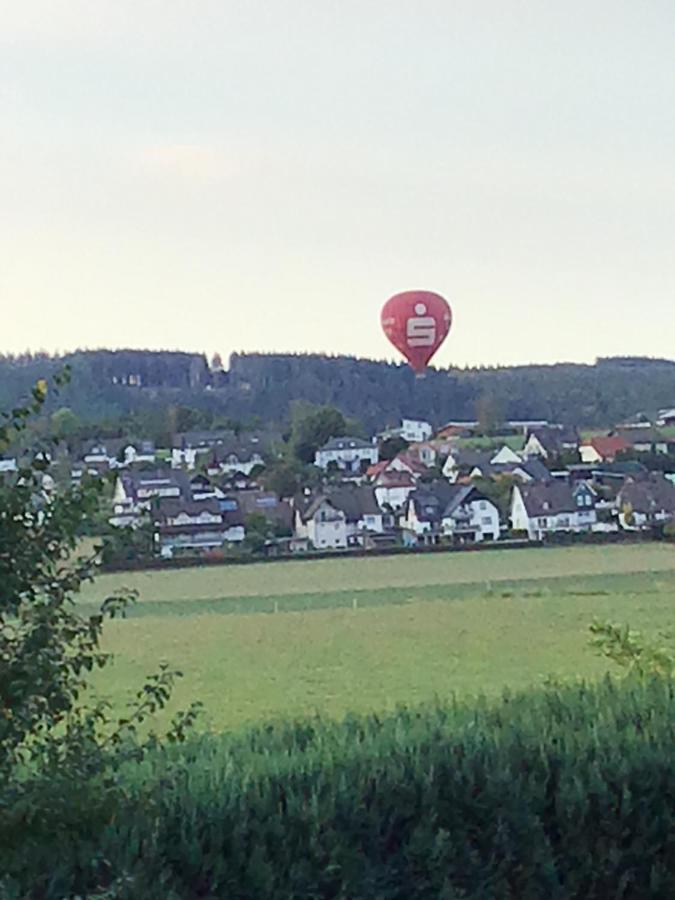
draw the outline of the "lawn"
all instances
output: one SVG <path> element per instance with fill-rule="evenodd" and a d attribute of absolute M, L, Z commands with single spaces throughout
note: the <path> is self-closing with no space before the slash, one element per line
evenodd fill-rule
<path fill-rule="evenodd" d="M 607 667 L 588 648 L 588 625 L 594 616 L 628 623 L 652 636 L 671 626 L 675 609 L 675 548 L 665 545 L 604 546 L 291 562 L 104 576 L 86 595 L 90 601 L 125 583 L 140 590 L 144 599 L 127 620 L 109 623 L 104 644 L 116 654 L 115 663 L 98 678 L 97 690 L 119 705 L 162 658 L 184 671 L 172 709 L 200 698 L 206 705 L 205 725 L 218 729 L 282 715 L 301 715 L 319 711 L 338 717 L 349 710 L 387 710 L 399 703 L 415 703 L 438 695 L 500 692 L 507 685 L 515 688 L 553 677 L 599 676 Z"/>

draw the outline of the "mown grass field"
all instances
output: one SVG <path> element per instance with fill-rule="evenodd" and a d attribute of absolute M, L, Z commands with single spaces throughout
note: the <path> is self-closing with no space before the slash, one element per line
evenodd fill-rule
<path fill-rule="evenodd" d="M 629 624 L 653 636 L 675 623 L 675 546 L 648 544 L 638 545 L 558 548 L 274 563 L 102 576 L 82 599 L 88 605 L 123 585 L 138 589 L 142 599 L 127 620 L 111 622 L 106 628 L 105 646 L 116 654 L 115 663 L 98 678 L 97 690 L 120 706 L 161 658 L 185 672 L 175 692 L 172 710 L 199 698 L 206 706 L 204 725 L 216 730 L 279 716 L 391 709 L 400 703 L 416 703 L 437 695 L 499 693 L 506 685 L 517 688 L 553 677 L 597 676 L 607 668 L 588 648 L 588 625 L 595 616 Z"/>

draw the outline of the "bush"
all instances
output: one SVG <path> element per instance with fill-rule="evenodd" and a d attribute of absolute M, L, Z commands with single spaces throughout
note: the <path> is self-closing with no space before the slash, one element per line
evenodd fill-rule
<path fill-rule="evenodd" d="M 408 900 L 419 898 L 634 898 L 675 896 L 675 767 L 673 763 L 675 691 L 669 679 L 607 679 L 598 685 L 551 685 L 536 692 L 506 695 L 498 702 L 456 703 L 401 710 L 387 717 L 350 717 L 339 725 L 318 719 L 270 725 L 230 737 L 205 736 L 180 748 L 159 753 L 127 772 L 127 799 L 93 823 L 77 844 L 57 832 L 39 846 L 17 851 L 2 863 L 18 895 L 46 872 L 42 897 L 51 898 L 109 890 L 108 896 L 155 899 L 199 897 L 278 900 L 289 898 L 374 898 Z"/>

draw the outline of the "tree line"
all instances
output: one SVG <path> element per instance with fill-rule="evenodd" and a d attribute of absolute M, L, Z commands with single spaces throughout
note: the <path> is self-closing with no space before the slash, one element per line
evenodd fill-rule
<path fill-rule="evenodd" d="M 640 412 L 653 415 L 659 407 L 675 406 L 675 362 L 637 358 L 600 359 L 594 365 L 572 364 L 432 369 L 420 380 L 404 365 L 348 357 L 313 354 L 232 354 L 227 371 L 210 364 L 204 355 L 172 352 L 95 350 L 79 352 L 59 358 L 42 353 L 0 358 L 0 405 L 14 405 L 38 378 L 49 378 L 66 363 L 74 374 L 61 402 L 82 420 L 100 422 L 135 416 L 141 421 L 165 421 L 171 409 L 191 409 L 202 424 L 219 420 L 289 424 L 294 404 L 300 401 L 339 408 L 347 418 L 360 420 L 368 432 L 397 422 L 402 417 L 422 417 L 439 426 L 450 420 L 543 419 L 574 425 L 605 427 Z"/>

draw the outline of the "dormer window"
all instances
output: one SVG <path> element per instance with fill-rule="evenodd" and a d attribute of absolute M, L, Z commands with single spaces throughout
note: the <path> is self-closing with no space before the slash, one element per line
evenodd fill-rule
<path fill-rule="evenodd" d="M 544 510 L 547 511 L 550 509 L 550 505 L 549 501 L 545 500 L 542 505 Z"/>

